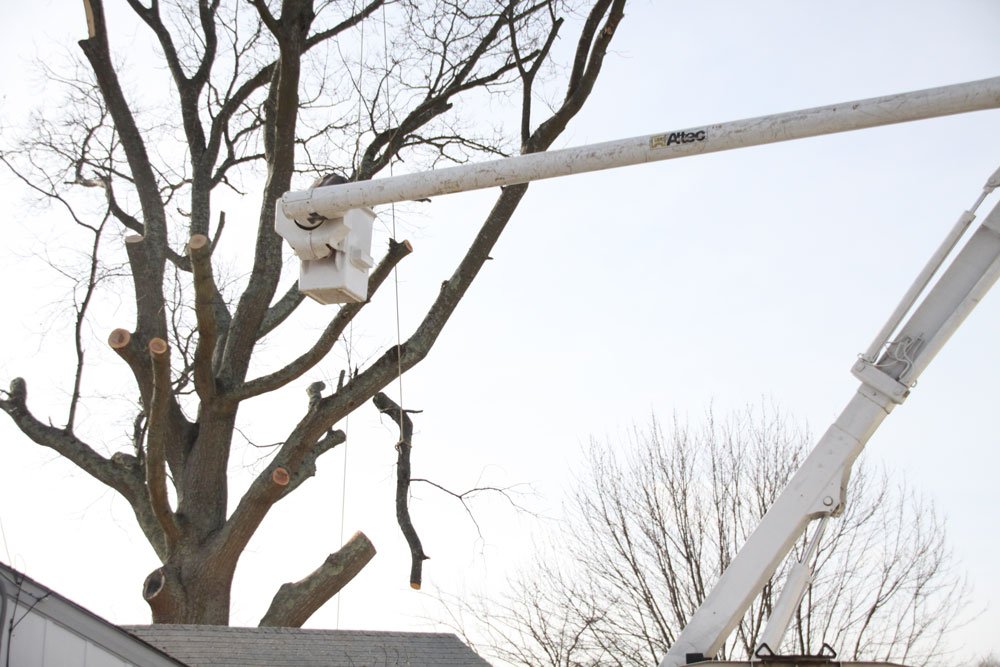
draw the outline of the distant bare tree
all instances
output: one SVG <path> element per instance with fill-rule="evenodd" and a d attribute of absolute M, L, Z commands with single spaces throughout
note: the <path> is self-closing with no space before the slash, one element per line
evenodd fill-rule
<path fill-rule="evenodd" d="M 281 440 L 241 498 L 229 498 L 229 465 L 242 405 L 314 374 L 368 302 L 344 305 L 311 325 L 317 336 L 276 364 L 259 364 L 261 343 L 283 326 L 303 301 L 273 223 L 276 200 L 285 192 L 331 172 L 346 181 L 369 180 L 404 160 L 421 168 L 488 155 L 543 152 L 554 143 L 590 96 L 624 12 L 625 0 L 126 0 L 120 3 L 84 0 L 79 18 L 81 59 L 68 71 L 46 69 L 50 85 L 63 91 L 62 101 L 50 94 L 17 143 L 5 129 L 1 160 L 31 193 L 52 205 L 45 219 L 51 238 L 69 238 L 85 259 L 79 269 L 53 262 L 53 268 L 73 280 L 74 360 L 66 366 L 66 402 L 57 416 L 31 402 L 27 381 L 16 377 L 0 396 L 0 408 L 30 441 L 55 451 L 128 501 L 143 534 L 161 561 L 142 586 L 155 623 L 227 624 L 234 571 L 250 540 L 274 506 L 316 473 L 317 459 L 347 439 L 337 424 L 426 356 L 487 260 L 529 186 L 503 187 L 460 262 L 441 276 L 441 288 L 408 338 L 374 352 L 368 364 L 344 369 L 335 387 L 313 381 Z M 261 624 L 299 625 L 347 583 L 375 555 L 373 545 L 360 532 L 299 582 L 281 586 Z M 93 306 L 107 297 L 121 304 L 117 329 L 99 332 L 132 376 L 126 391 L 138 398 L 119 411 L 94 409 L 86 425 L 79 412 L 96 394 L 100 378 L 84 364 L 93 347 Z M 368 280 L 369 300 L 413 248 L 405 241 L 392 240 Z M 495 91 L 514 101 L 514 125 L 504 136 L 478 111 Z M 223 196 L 233 193 L 251 200 L 256 211 L 234 225 L 249 235 L 224 234 Z M 552 47 L 568 30 L 567 16 L 577 18 L 565 69 L 551 64 Z M 133 30 L 155 44 L 155 63 L 137 56 Z M 225 254 L 248 259 L 245 275 L 228 276 Z M 131 424 L 126 442 L 118 436 L 122 423 Z M 552 101 L 540 111 L 538 97 Z"/>
<path fill-rule="evenodd" d="M 457 612 L 475 623 L 460 623 L 485 652 L 514 665 L 562 667 L 657 664 L 808 451 L 809 438 L 771 410 L 740 414 L 721 423 L 710 416 L 702 428 L 692 429 L 676 420 L 667 433 L 656 423 L 646 430 L 634 430 L 629 443 L 593 443 L 563 524 L 535 562 L 511 579 L 505 596 L 457 604 Z M 846 660 L 885 660 L 921 667 L 941 657 L 947 632 L 957 625 L 968 593 L 964 580 L 955 574 L 942 520 L 931 504 L 903 484 L 893 484 L 885 473 L 877 473 L 861 461 L 851 479 L 846 513 L 829 524 L 818 552 L 819 574 L 808 590 L 780 650 L 784 653 L 817 653 L 826 641 Z M 720 652 L 719 659 L 743 659 L 754 651 L 785 573 L 783 568 L 769 581 Z"/>

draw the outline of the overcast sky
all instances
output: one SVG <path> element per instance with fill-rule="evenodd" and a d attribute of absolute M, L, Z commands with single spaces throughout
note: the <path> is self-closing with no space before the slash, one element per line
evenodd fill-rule
<path fill-rule="evenodd" d="M 407 586 L 408 552 L 393 520 L 392 489 L 395 433 L 371 409 L 352 416 L 347 451 L 347 505 L 341 505 L 344 450 L 323 457 L 319 475 L 281 505 L 251 544 L 237 572 L 232 623 L 256 625 L 278 584 L 301 577 L 355 530 L 365 530 L 380 554 L 341 597 L 341 628 L 425 629 L 437 592 L 502 591 L 504 575 L 531 553 L 531 537 L 557 516 L 582 447 L 592 437 L 613 439 L 651 414 L 698 421 L 711 406 L 717 413 L 770 401 L 821 434 L 857 388 L 849 371 L 935 246 L 1000 163 L 1000 111 L 990 111 L 549 181 L 533 185 L 485 270 L 426 361 L 404 379 L 407 406 L 418 409 L 413 471 L 458 489 L 478 483 L 532 483 L 537 494 L 526 500 L 544 521 L 490 503 L 479 507 L 481 538 L 458 505 L 422 489 L 413 506 L 427 553 L 424 594 Z M 994 0 L 797 2 L 633 1 L 591 101 L 563 137 L 562 146 L 590 143 L 991 77 L 1000 74 L 1000 4 Z M 984 612 L 960 634 L 969 656 L 1000 650 L 999 515 L 993 499 L 1000 459 L 996 378 L 1000 370 L 1000 296 L 988 297 L 921 378 L 910 399 L 893 413 L 869 444 L 868 458 L 904 475 L 944 513 L 953 549 Z M 141 623 L 149 619 L 139 584 L 158 564 L 124 504 L 89 477 L 24 439 L 6 418 L 0 418 L 0 558 L 114 622 Z M 66 386 L 55 349 L 70 344 L 69 332 L 57 327 L 60 284 L 35 256 L 59 244 L 60 228 L 45 212 L 26 214 L 25 196 L 4 173 L 0 192 L 9 236 L 0 245 L 5 325 L 0 331 L 0 383 L 25 375 L 36 414 L 62 420 Z M 400 268 L 402 330 L 411 330 L 489 208 L 494 192 L 450 196 L 401 212 L 399 223 L 417 250 Z M 26 66 L 35 55 L 56 63 L 85 31 L 81 3 L 40 1 L 7 8 L 1 29 L 3 126 L 46 101 Z M 306 383 L 335 376 L 344 363 L 338 356 L 293 388 L 285 400 L 247 405 L 245 426 L 258 444 L 278 440 L 302 408 Z M 394 341 L 391 299 L 382 299 L 355 331 L 357 349 L 373 353 Z M 115 323 L 112 306 L 93 332 L 97 372 L 118 372 L 97 348 Z M 244 447 L 233 459 L 237 487 L 259 468 L 256 450 Z M 304 336 L 320 328 L 329 311 L 310 303 L 296 322 Z M 313 628 L 337 624 L 334 602 L 311 620 Z M 276 362 L 294 355 L 279 339 L 267 351 Z M 117 37 L 116 48 L 146 38 L 139 32 Z"/>

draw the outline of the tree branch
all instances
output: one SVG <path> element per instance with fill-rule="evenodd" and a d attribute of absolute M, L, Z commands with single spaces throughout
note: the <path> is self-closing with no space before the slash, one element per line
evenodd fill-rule
<path fill-rule="evenodd" d="M 286 366 L 270 374 L 250 381 L 225 395 L 226 401 L 237 402 L 278 389 L 297 378 L 321 361 L 330 350 L 351 321 L 371 299 L 397 264 L 412 251 L 412 246 L 408 241 L 398 242 L 390 239 L 387 253 L 369 276 L 368 289 L 368 299 L 364 302 L 343 305 L 312 347 Z"/>
<path fill-rule="evenodd" d="M 194 381 L 197 392 L 203 403 L 214 399 L 216 391 L 212 360 L 218 332 L 216 314 L 218 290 L 214 280 L 211 262 L 212 246 L 207 236 L 198 234 L 191 237 L 187 246 L 191 261 L 195 294 L 195 310 L 198 329 L 198 340 L 194 360 Z"/>
<path fill-rule="evenodd" d="M 318 457 L 346 441 L 346 434 L 340 430 L 330 430 L 323 438 L 319 440 L 303 459 L 295 472 L 290 475 L 288 483 L 279 499 L 286 497 L 305 481 L 316 474 Z"/>
<path fill-rule="evenodd" d="M 585 27 L 577 46 L 576 56 L 565 99 L 560 108 L 536 129 L 528 143 L 528 152 L 546 150 L 565 128 L 570 120 L 577 114 L 592 91 L 600 72 L 609 46 L 624 15 L 625 0 L 599 0 L 590 11 Z M 604 24 L 595 34 L 594 29 L 603 18 Z"/>
<path fill-rule="evenodd" d="M 170 507 L 167 491 L 165 463 L 166 441 L 169 433 L 168 426 L 171 393 L 169 347 L 165 340 L 156 337 L 149 342 L 149 352 L 152 364 L 153 388 L 151 400 L 147 413 L 147 444 L 145 460 L 145 477 L 152 509 L 166 536 L 168 552 L 172 549 L 181 534 L 175 516 Z"/>
<path fill-rule="evenodd" d="M 152 367 L 140 340 L 125 329 L 119 328 L 112 331 L 108 339 L 109 346 L 126 362 L 133 374 L 140 392 L 140 400 L 145 413 L 153 401 L 153 380 Z M 174 396 L 169 394 L 168 428 L 173 435 L 168 442 L 166 450 L 166 458 L 176 480 L 182 477 L 181 473 L 187 453 L 186 441 L 194 427 L 184 416 Z M 136 447 L 140 448 L 141 442 L 136 441 Z"/>
<path fill-rule="evenodd" d="M 307 43 L 307 49 L 311 48 L 359 24 L 370 16 L 379 8 L 385 4 L 385 0 L 373 0 L 359 12 L 342 21 L 335 26 L 327 30 L 318 32 L 308 38 Z"/>
<path fill-rule="evenodd" d="M 372 398 L 400 374 L 411 368 L 425 358 L 459 303 L 488 259 L 493 248 L 527 190 L 526 184 L 503 187 L 500 195 L 452 277 L 443 283 L 438 296 L 413 334 L 402 345 L 391 348 L 366 369 L 354 377 L 339 391 L 318 401 L 296 425 L 275 457 L 275 461 L 293 471 L 303 458 L 326 431 L 362 403 Z M 245 545 L 280 494 L 274 488 L 269 469 L 261 473 L 241 500 L 218 538 L 229 552 Z M 529 148 L 550 145 L 579 108 L 574 105 L 583 101 L 575 97 L 572 105 L 565 104 L 552 115 L 561 118 L 559 123 L 545 123 L 534 132 Z M 601 32 L 604 49 L 616 30 L 618 22 L 609 20 Z M 596 77 L 601 61 L 599 57 L 588 70 L 590 76 Z M 579 94 L 585 98 L 592 89 L 592 85 Z M 615 0 L 615 7 L 619 6 L 625 0 Z M 246 390 L 241 390 L 235 397 L 242 397 Z"/>
<path fill-rule="evenodd" d="M 273 76 L 267 102 L 264 142 L 269 171 L 258 219 L 257 239 L 249 282 L 237 305 L 223 355 L 220 370 L 228 383 L 235 384 L 244 380 L 258 331 L 272 299 L 281 273 L 281 239 L 273 228 L 274 207 L 281 194 L 289 190 L 295 163 L 295 140 L 300 100 L 301 57 L 306 48 L 305 41 L 314 17 L 310 2 L 284 2 L 282 14 L 274 34 L 280 48 L 280 57 Z"/>
<path fill-rule="evenodd" d="M 407 542 L 411 555 L 410 587 L 419 591 L 422 581 L 422 563 L 429 558 L 424 552 L 418 535 L 412 523 L 408 506 L 409 489 L 411 480 L 410 454 L 412 447 L 413 424 L 408 414 L 384 393 L 380 392 L 373 397 L 373 403 L 380 412 L 390 417 L 400 428 L 399 440 L 396 445 L 397 456 L 396 477 L 395 506 L 397 522 Z"/>
<path fill-rule="evenodd" d="M 0 410 L 8 414 L 21 432 L 38 445 L 50 448 L 102 483 L 118 492 L 129 502 L 144 533 L 162 559 L 166 552 L 163 533 L 153 515 L 145 489 L 143 476 L 135 458 L 126 454 L 116 453 L 109 460 L 101 456 L 89 445 L 79 439 L 72 433 L 41 422 L 31 413 L 26 404 L 27 396 L 26 382 L 21 378 L 14 378 L 7 393 L 0 391 Z"/>
<path fill-rule="evenodd" d="M 111 59 L 102 0 L 84 0 L 88 23 L 89 38 L 78 43 L 90 63 L 102 95 L 120 138 L 136 189 L 143 215 L 143 235 L 147 241 L 142 263 L 132 264 L 133 275 L 136 283 L 137 299 L 138 330 L 148 337 L 166 335 L 165 305 L 162 290 L 165 253 L 168 245 L 165 211 L 145 144 L 123 92 Z"/>
<path fill-rule="evenodd" d="M 341 549 L 329 556 L 319 568 L 298 582 L 283 584 L 273 599 L 269 608 L 260 622 L 259 626 L 300 627 L 316 611 L 353 579 L 374 556 L 376 551 L 369 539 L 361 532 L 356 532 Z"/>

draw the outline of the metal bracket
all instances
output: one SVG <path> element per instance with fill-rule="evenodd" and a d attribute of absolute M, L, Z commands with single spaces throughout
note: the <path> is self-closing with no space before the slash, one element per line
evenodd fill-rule
<path fill-rule="evenodd" d="M 767 643 L 762 643 L 755 653 L 755 658 L 760 661 L 766 661 L 770 663 L 784 662 L 798 664 L 808 663 L 813 664 L 831 663 L 836 659 L 837 655 L 836 651 L 827 643 L 823 643 L 819 653 L 815 654 L 795 655 L 779 655 L 774 653 Z"/>
<path fill-rule="evenodd" d="M 869 387 L 887 396 L 896 404 L 903 404 L 911 389 L 864 359 L 859 359 L 852 368 L 852 374 L 863 383 Z"/>

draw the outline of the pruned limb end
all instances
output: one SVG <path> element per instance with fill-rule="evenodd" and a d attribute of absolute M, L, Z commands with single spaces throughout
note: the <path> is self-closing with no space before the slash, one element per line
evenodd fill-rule
<path fill-rule="evenodd" d="M 364 533 L 356 532 L 341 549 L 329 555 L 321 566 L 298 582 L 286 583 L 280 587 L 268 610 L 260 622 L 259 626 L 300 627 L 317 610 L 352 580 L 374 556 L 376 551 L 374 546 Z"/>
<path fill-rule="evenodd" d="M 108 343 L 111 348 L 115 350 L 122 350 L 128 347 L 131 341 L 132 335 L 128 330 L 121 328 L 116 328 L 109 334 Z"/>
<path fill-rule="evenodd" d="M 274 483 L 279 486 L 284 487 L 288 485 L 291 478 L 289 471 L 285 468 L 280 466 L 274 469 L 271 475 L 271 478 Z"/>

